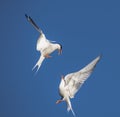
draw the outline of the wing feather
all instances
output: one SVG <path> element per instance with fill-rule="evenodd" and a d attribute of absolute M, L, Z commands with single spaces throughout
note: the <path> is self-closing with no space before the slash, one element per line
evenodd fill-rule
<path fill-rule="evenodd" d="M 82 85 L 87 79 L 91 74 L 93 71 L 96 65 L 100 59 L 100 56 L 99 56 L 91 62 L 82 69 L 77 72 L 69 74 L 65 77 L 66 85 L 68 88 L 69 93 L 71 98 L 75 97 L 74 96 L 80 88 Z"/>
<path fill-rule="evenodd" d="M 26 14 L 25 15 L 26 19 L 30 22 L 37 31 L 41 33 L 40 34 L 44 33 L 42 31 L 33 20 L 31 17 Z"/>

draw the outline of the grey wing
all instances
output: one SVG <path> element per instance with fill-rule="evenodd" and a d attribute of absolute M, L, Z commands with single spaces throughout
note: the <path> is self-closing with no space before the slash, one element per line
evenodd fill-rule
<path fill-rule="evenodd" d="M 66 76 L 66 79 L 65 77 L 66 82 L 69 92 L 71 98 L 75 97 L 74 96 L 80 88 L 82 85 L 91 74 L 99 60 L 100 60 L 100 56 L 99 56 L 91 62 L 82 69 L 80 71 L 73 73 L 70 74 Z"/>
<path fill-rule="evenodd" d="M 26 14 L 25 15 L 26 19 L 30 22 L 37 31 L 41 33 L 40 34 L 44 33 L 42 31 L 36 24 L 31 17 Z"/>

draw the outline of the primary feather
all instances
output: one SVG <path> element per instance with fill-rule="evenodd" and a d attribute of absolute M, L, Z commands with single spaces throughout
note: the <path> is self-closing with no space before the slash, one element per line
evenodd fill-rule
<path fill-rule="evenodd" d="M 71 98 L 74 97 L 74 96 L 80 88 L 82 85 L 87 79 L 91 74 L 95 67 L 97 63 L 100 59 L 100 56 L 98 57 L 86 66 L 82 69 L 77 72 L 69 74 L 65 77 L 66 86 L 69 88 L 70 92 L 70 96 Z"/>

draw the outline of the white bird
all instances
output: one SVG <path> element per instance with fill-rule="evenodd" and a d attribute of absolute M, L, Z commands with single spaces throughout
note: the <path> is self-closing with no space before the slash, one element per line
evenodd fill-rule
<path fill-rule="evenodd" d="M 39 59 L 35 65 L 32 70 L 36 68 L 37 66 L 37 71 L 38 71 L 42 63 L 45 58 L 51 58 L 50 54 L 56 50 L 58 50 L 59 53 L 57 54 L 61 54 L 62 52 L 62 45 L 61 44 L 53 43 L 52 44 L 53 41 L 48 40 L 45 36 L 45 35 L 42 31 L 36 24 L 31 17 L 26 14 L 25 15 L 27 19 L 33 26 L 40 34 L 40 35 L 37 41 L 36 50 L 40 52 L 41 54 L 40 58 Z"/>
<path fill-rule="evenodd" d="M 67 75 L 64 77 L 62 75 L 61 81 L 59 87 L 59 93 L 61 97 L 61 99 L 56 101 L 56 105 L 57 104 L 63 101 L 66 101 L 67 105 L 67 110 L 70 111 L 70 109 L 75 117 L 75 114 L 72 108 L 71 101 L 70 103 L 70 98 L 74 98 L 75 95 L 78 91 L 82 85 L 85 81 L 91 74 L 99 60 L 100 60 L 101 56 L 98 56 L 97 58 L 92 61 L 92 62 L 87 65 L 82 69 L 77 72 L 71 73 Z"/>

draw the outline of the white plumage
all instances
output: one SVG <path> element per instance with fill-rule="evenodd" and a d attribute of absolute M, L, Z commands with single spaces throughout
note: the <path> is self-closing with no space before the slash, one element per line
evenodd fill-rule
<path fill-rule="evenodd" d="M 36 50 L 40 52 L 41 54 L 40 58 L 39 59 L 35 65 L 32 70 L 37 67 L 37 71 L 38 71 L 42 63 L 45 58 L 50 58 L 51 57 L 50 54 L 56 50 L 60 51 L 59 52 L 60 55 L 62 52 L 62 48 L 61 44 L 53 43 L 51 43 L 53 42 L 47 39 L 42 31 L 36 24 L 30 16 L 27 16 L 25 13 L 25 15 L 27 19 L 33 26 L 40 34 L 40 35 L 37 41 Z"/>
<path fill-rule="evenodd" d="M 61 99 L 56 102 L 57 104 L 63 101 L 66 101 L 67 105 L 67 110 L 69 111 L 70 109 L 75 117 L 75 114 L 72 108 L 71 101 L 70 103 L 70 98 L 74 98 L 75 95 L 78 91 L 82 85 L 87 79 L 91 74 L 99 60 L 100 60 L 101 57 L 99 56 L 91 62 L 82 69 L 77 72 L 71 73 L 67 75 L 66 76 L 61 78 L 61 81 L 59 86 L 59 90 L 61 97 Z"/>

